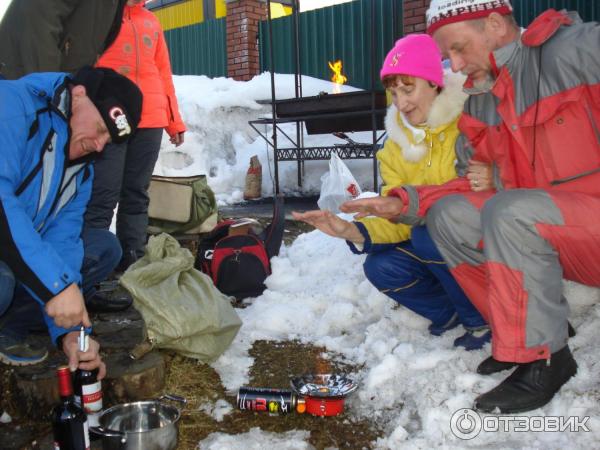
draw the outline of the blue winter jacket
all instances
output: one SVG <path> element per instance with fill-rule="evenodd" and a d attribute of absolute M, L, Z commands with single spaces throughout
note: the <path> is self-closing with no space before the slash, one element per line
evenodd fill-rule
<path fill-rule="evenodd" d="M 83 224 L 83 217 L 91 192 L 93 170 L 89 162 L 80 160 L 69 161 L 69 138 L 70 94 L 66 85 L 67 75 L 62 73 L 31 74 L 15 81 L 0 80 L 0 259 L 9 266 L 17 278 L 42 306 L 72 283 L 81 283 L 80 271 L 83 257 L 83 245 L 80 237 Z M 42 308 L 53 341 L 68 331 L 55 325 Z"/>

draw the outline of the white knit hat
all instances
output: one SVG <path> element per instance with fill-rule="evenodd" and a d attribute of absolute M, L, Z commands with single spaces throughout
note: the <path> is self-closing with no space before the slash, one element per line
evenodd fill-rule
<path fill-rule="evenodd" d="M 430 6 L 426 13 L 427 27 L 427 33 L 431 35 L 439 28 L 444 25 L 451 23 L 482 18 L 486 17 L 493 12 L 504 15 L 512 13 L 513 9 L 509 0 L 431 0 Z"/>

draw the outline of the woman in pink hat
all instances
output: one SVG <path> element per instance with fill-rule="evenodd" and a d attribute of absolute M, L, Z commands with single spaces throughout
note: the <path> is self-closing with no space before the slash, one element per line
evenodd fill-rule
<path fill-rule="evenodd" d="M 457 124 L 466 96 L 462 91 L 464 76 L 443 69 L 441 54 L 432 38 L 424 34 L 413 34 L 398 40 L 386 57 L 380 72 L 382 83 L 393 99 L 385 119 L 387 138 L 383 149 L 377 153 L 383 185 L 380 194 L 385 196 L 391 188 L 402 186 L 441 184 L 457 177 L 457 173 L 467 170 L 481 172 L 478 190 L 488 189 L 492 187 L 489 167 L 469 165 L 469 155 L 464 140 L 459 134 Z M 454 346 L 461 346 L 469 350 L 478 349 L 491 339 L 489 329 L 482 317 L 465 295 L 452 276 L 424 226 L 417 224 L 393 223 L 383 218 L 369 217 L 350 222 L 342 219 L 328 211 L 310 211 L 305 213 L 294 213 L 295 218 L 306 222 L 331 236 L 345 239 L 354 253 L 367 253 L 364 268 L 367 278 L 381 291 L 397 302 L 431 321 L 428 332 L 437 336 L 462 324 L 466 332 L 454 341 Z"/>

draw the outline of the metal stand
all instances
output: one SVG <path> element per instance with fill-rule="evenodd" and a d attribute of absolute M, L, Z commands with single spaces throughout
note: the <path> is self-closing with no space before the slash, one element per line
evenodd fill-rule
<path fill-rule="evenodd" d="M 275 192 L 280 193 L 278 162 L 283 161 L 297 161 L 298 186 L 302 187 L 302 177 L 304 169 L 304 161 L 311 160 L 329 160 L 333 151 L 343 159 L 373 159 L 373 191 L 378 192 L 378 168 L 376 154 L 381 146 L 380 142 L 385 133 L 378 136 L 378 118 L 385 116 L 385 108 L 376 108 L 376 100 L 375 81 L 377 76 L 376 57 L 376 34 L 375 23 L 376 9 L 375 0 L 371 0 L 370 16 L 371 64 L 372 68 L 371 85 L 371 105 L 370 110 L 354 112 L 335 112 L 324 114 L 300 114 L 289 117 L 278 117 L 276 108 L 275 79 L 271 1 L 267 0 L 268 18 L 268 32 L 270 48 L 271 102 L 271 118 L 260 119 L 249 121 L 250 126 L 262 137 L 273 150 L 274 154 L 274 172 Z M 332 146 L 304 147 L 303 134 L 304 123 L 309 120 L 320 119 L 324 121 L 332 119 L 348 118 L 369 113 L 371 118 L 372 143 L 360 143 L 352 142 Z M 296 99 L 302 98 L 302 80 L 300 66 L 298 0 L 290 0 L 286 3 L 292 7 L 294 31 L 293 35 L 295 54 L 294 64 L 295 94 Z M 278 124 L 294 122 L 296 126 L 296 138 L 292 139 L 280 128 Z M 278 140 L 278 131 L 291 143 L 293 147 L 280 147 Z M 258 128 L 259 125 L 271 125 L 272 135 L 267 136 L 265 131 Z M 393 32 L 397 31 L 396 17 L 397 11 L 394 3 L 393 12 Z M 340 130 L 330 130 L 331 132 Z"/>

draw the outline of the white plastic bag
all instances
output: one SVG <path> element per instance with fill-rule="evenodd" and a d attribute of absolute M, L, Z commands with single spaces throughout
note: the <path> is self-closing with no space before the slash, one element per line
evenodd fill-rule
<path fill-rule="evenodd" d="M 340 212 L 338 207 L 344 202 L 355 198 L 361 194 L 361 189 L 358 183 L 348 168 L 336 153 L 332 153 L 329 165 L 329 171 L 322 176 L 321 181 L 322 183 L 320 196 L 318 202 L 319 209 L 326 209 L 336 214 Z"/>

